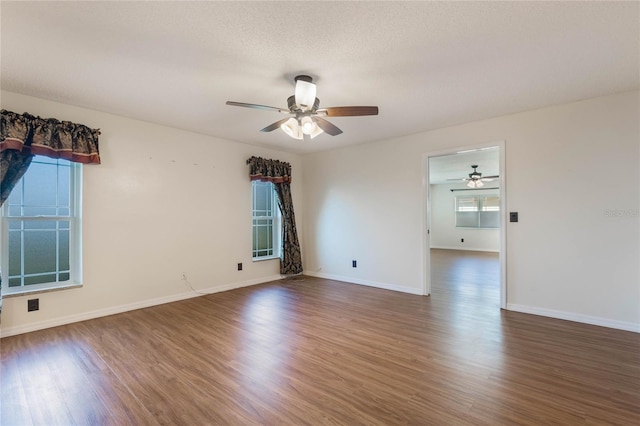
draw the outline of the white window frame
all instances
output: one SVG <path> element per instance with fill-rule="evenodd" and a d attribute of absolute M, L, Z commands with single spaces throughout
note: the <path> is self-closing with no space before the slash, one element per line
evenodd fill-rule
<path fill-rule="evenodd" d="M 281 213 L 278 204 L 277 192 L 273 183 L 255 180 L 257 181 L 252 181 L 252 224 L 251 228 L 252 232 L 252 260 L 257 261 L 280 258 L 281 246 Z M 254 250 L 255 241 L 254 241 L 256 233 L 255 229 L 257 225 L 256 220 L 272 220 L 272 246 L 270 249 L 271 253 L 266 255 L 256 256 L 256 250 Z M 267 216 L 255 216 L 255 203 L 256 193 L 255 189 L 259 186 L 269 186 L 271 189 L 271 198 L 272 214 Z"/>
<path fill-rule="evenodd" d="M 2 205 L 0 216 L 0 240 L 1 248 L 0 265 L 2 276 L 2 295 L 20 294 L 81 285 L 82 281 L 82 180 L 82 165 L 71 161 L 69 165 L 70 189 L 70 216 L 9 216 L 9 204 L 8 200 Z M 27 285 L 24 285 L 24 276 L 21 286 L 9 287 L 9 222 L 16 219 L 26 221 L 57 221 L 62 220 L 69 221 L 69 280 Z M 24 184 L 22 178 L 15 186 Z M 38 162 L 38 155 L 32 161 Z M 25 176 L 30 172 L 28 168 Z"/>
<path fill-rule="evenodd" d="M 481 217 L 482 213 L 495 212 L 498 217 L 498 223 L 500 220 L 500 198 L 499 194 L 487 194 L 483 195 L 461 195 L 454 197 L 454 204 L 455 226 L 456 228 L 471 229 L 499 229 L 501 225 L 495 226 L 482 226 L 482 222 Z M 476 226 L 465 226 L 459 225 L 459 213 L 467 214 L 471 213 L 475 213 L 476 217 Z M 460 208 L 458 200 L 463 198 L 474 199 L 474 208 Z M 488 197 L 494 197 L 498 198 L 498 205 L 487 207 L 484 204 L 484 199 Z"/>

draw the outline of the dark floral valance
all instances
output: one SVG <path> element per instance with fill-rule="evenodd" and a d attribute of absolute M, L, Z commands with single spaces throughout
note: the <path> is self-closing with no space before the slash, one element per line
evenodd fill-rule
<path fill-rule="evenodd" d="M 247 160 L 247 163 L 250 167 L 250 180 L 258 180 L 276 183 L 287 182 L 291 182 L 291 167 L 290 163 L 269 159 L 264 159 L 260 157 L 252 157 Z"/>
<path fill-rule="evenodd" d="M 19 114 L 2 109 L 0 113 L 0 152 L 7 150 L 14 150 L 25 155 L 42 155 L 53 158 L 62 158 L 74 162 L 89 164 L 100 164 L 98 141 L 100 133 L 99 129 L 91 129 L 87 126 L 66 121 L 62 121 L 52 118 L 44 118 L 33 116 L 27 113 Z"/>

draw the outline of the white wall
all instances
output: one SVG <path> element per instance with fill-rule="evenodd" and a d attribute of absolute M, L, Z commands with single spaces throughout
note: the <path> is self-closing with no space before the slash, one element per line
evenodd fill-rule
<path fill-rule="evenodd" d="M 520 223 L 507 223 L 507 303 L 511 309 L 640 331 L 640 207 L 639 96 L 637 91 L 446 128 L 385 141 L 303 156 L 228 141 L 2 91 L 1 108 L 79 122 L 102 130 L 101 142 L 102 166 L 84 166 L 84 287 L 40 294 L 40 311 L 26 313 L 26 297 L 5 298 L 2 315 L 2 336 L 190 296 L 180 277 L 184 271 L 195 288 L 214 291 L 265 281 L 278 276 L 278 261 L 251 263 L 250 188 L 245 160 L 253 154 L 293 163 L 293 195 L 307 273 L 420 294 L 423 290 L 423 154 L 505 139 L 507 211 L 520 211 Z M 244 272 L 236 271 L 236 262 L 244 262 Z M 350 267 L 353 259 L 358 260 L 358 268 Z"/>
<path fill-rule="evenodd" d="M 4 298 L 1 322 L 3 336 L 186 297 L 194 296 L 181 279 L 183 271 L 194 288 L 208 292 L 218 291 L 279 278 L 279 260 L 251 262 L 251 187 L 246 159 L 254 155 L 291 162 L 293 169 L 292 189 L 299 230 L 303 228 L 300 156 L 234 142 L 2 91 L 1 108 L 81 123 L 101 130 L 100 145 L 102 164 L 83 166 L 83 260 L 84 280 L 82 288 L 38 294 L 41 310 L 27 313 L 27 296 Z M 237 262 L 243 262 L 243 271 L 237 271 Z"/>
<path fill-rule="evenodd" d="M 452 184 L 438 184 L 430 185 L 431 209 L 431 223 L 430 230 L 431 248 L 437 248 L 482 251 L 500 252 L 500 229 L 484 229 L 456 228 L 455 197 L 462 195 L 499 195 L 499 190 L 466 191 L 452 192 L 451 189 L 467 189 L 466 184 L 456 183 Z M 493 181 L 491 187 L 495 186 Z"/>
<path fill-rule="evenodd" d="M 315 275 L 418 293 L 423 292 L 423 160 L 424 154 L 505 139 L 507 211 L 519 211 L 520 222 L 506 224 L 507 305 L 510 309 L 640 331 L 640 294 L 639 141 L 639 93 L 632 92 L 546 108 L 432 131 L 385 141 L 303 156 L 305 204 L 306 271 Z M 351 268 L 351 259 L 358 259 L 358 268 Z"/>

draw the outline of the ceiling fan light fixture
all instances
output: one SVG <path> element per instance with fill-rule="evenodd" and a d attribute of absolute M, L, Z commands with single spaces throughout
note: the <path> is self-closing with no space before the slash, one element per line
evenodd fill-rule
<path fill-rule="evenodd" d="M 271 132 L 279 128 L 290 137 L 299 140 L 305 140 L 312 139 L 321 134 L 325 133 L 331 136 L 336 136 L 342 133 L 342 130 L 323 117 L 349 117 L 378 115 L 378 106 L 345 106 L 320 108 L 320 101 L 316 96 L 316 87 L 311 76 L 305 75 L 297 75 L 294 80 L 295 84 L 294 95 L 287 97 L 287 108 L 281 108 L 270 106 L 250 103 L 227 101 L 227 105 L 272 111 L 290 116 L 273 122 L 259 131 L 266 133 Z"/>
<path fill-rule="evenodd" d="M 296 79 L 295 92 L 294 94 L 295 98 L 295 102 L 298 107 L 304 111 L 312 109 L 314 105 L 316 98 L 316 85 L 311 82 L 311 78 L 307 76 L 297 76 Z"/>
<path fill-rule="evenodd" d="M 468 187 L 471 188 L 480 188 L 484 186 L 484 182 L 483 184 L 482 180 L 476 179 L 471 179 L 467 184 Z"/>
<path fill-rule="evenodd" d="M 301 118 L 301 120 L 302 132 L 305 134 L 310 135 L 313 131 L 316 126 L 316 125 L 312 118 L 308 116 Z"/>
<path fill-rule="evenodd" d="M 319 127 L 314 119 L 308 116 L 301 118 L 301 127 L 303 135 L 309 135 L 312 139 L 319 135 L 323 133 L 323 130 Z"/>
<path fill-rule="evenodd" d="M 311 139 L 312 139 L 321 134 L 325 132 L 314 122 L 314 127 L 312 131 L 309 135 Z"/>
<path fill-rule="evenodd" d="M 299 140 L 303 140 L 303 134 L 302 129 L 297 120 L 292 117 L 280 126 L 284 133 L 293 138 Z"/>

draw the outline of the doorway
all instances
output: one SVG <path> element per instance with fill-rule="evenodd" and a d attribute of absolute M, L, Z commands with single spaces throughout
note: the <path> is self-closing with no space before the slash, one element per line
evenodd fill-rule
<path fill-rule="evenodd" d="M 485 279 L 489 268 L 494 268 L 496 273 L 494 277 L 500 308 L 506 309 L 506 237 L 505 142 L 501 141 L 428 153 L 424 155 L 424 241 L 424 294 L 429 295 L 442 283 L 443 273 L 448 274 L 476 272 Z M 460 282 L 461 277 L 449 276 L 451 282 Z M 441 268 L 450 268 L 446 273 Z"/>

